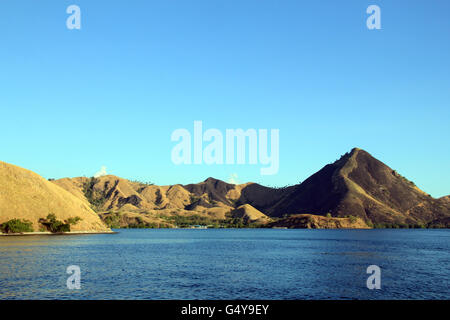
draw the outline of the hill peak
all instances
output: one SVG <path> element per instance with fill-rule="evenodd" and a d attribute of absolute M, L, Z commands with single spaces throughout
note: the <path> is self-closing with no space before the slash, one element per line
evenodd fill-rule
<path fill-rule="evenodd" d="M 379 163 L 385 165 L 380 161 L 379 161 L 369 153 L 366 151 L 360 148 L 354 147 L 348 152 L 347 152 L 341 156 L 338 160 L 331 164 L 331 165 L 335 165 L 339 167 L 344 167 L 350 165 L 351 167 L 355 167 L 359 162 L 364 161 L 374 160 L 379 162 Z"/>
<path fill-rule="evenodd" d="M 224 182 L 220 180 L 212 177 L 209 177 L 202 182 L 206 182 L 215 183 L 219 181 Z"/>

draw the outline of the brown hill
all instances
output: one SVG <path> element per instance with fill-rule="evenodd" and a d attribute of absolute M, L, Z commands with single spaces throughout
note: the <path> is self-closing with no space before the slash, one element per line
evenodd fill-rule
<path fill-rule="evenodd" d="M 271 219 L 267 216 L 261 212 L 250 205 L 248 204 L 244 204 L 246 205 L 242 205 L 235 209 L 231 211 L 231 216 L 236 218 L 240 218 L 244 220 L 246 222 L 255 222 L 261 224 L 265 224 L 271 221 Z"/>
<path fill-rule="evenodd" d="M 445 223 L 450 215 L 450 197 L 435 199 L 419 189 L 411 182 L 363 150 L 355 148 L 333 163 L 326 166 L 300 184 L 284 188 L 271 188 L 253 183 L 238 185 L 231 184 L 212 178 L 196 184 L 165 186 L 158 186 L 129 181 L 115 176 L 108 176 L 97 178 L 85 178 L 63 179 L 53 182 L 81 199 L 85 203 L 91 203 L 98 213 L 119 212 L 143 213 L 155 220 L 160 216 L 198 214 L 217 219 L 223 219 L 231 212 L 243 205 L 249 205 L 244 211 L 256 210 L 269 217 L 278 218 L 295 214 L 311 214 L 325 216 L 329 213 L 334 217 L 356 216 L 370 224 L 414 224 L 425 225 L 430 222 Z"/>
<path fill-rule="evenodd" d="M 64 221 L 70 218 L 80 217 L 82 220 L 71 227 L 71 231 L 109 231 L 110 229 L 106 227 L 95 212 L 90 208 L 88 203 L 74 196 L 65 190 L 50 182 L 35 173 L 19 167 L 2 162 L 0 162 L 0 224 L 13 219 L 26 219 L 32 222 L 34 230 L 38 232 L 41 226 L 38 219 L 45 218 L 51 213 L 55 214 L 58 220 Z"/>
<path fill-rule="evenodd" d="M 181 186 L 183 185 L 159 186 L 127 180 L 111 175 L 94 178 L 83 177 L 70 179 L 66 178 L 54 181 L 54 183 L 70 192 L 86 203 L 90 203 L 91 207 L 97 212 L 104 221 L 114 221 L 114 225 L 122 227 L 140 225 L 160 227 L 172 227 L 177 225 L 174 216 L 185 217 L 196 215 L 208 224 L 218 220 L 225 220 L 233 207 L 223 202 L 228 202 L 227 198 L 220 198 L 220 194 L 214 191 L 214 182 L 210 179 L 195 185 Z M 226 185 L 223 181 L 216 180 L 220 186 Z"/>
<path fill-rule="evenodd" d="M 362 219 L 354 217 L 346 218 L 340 218 L 326 217 L 317 215 L 305 214 L 295 214 L 279 220 L 275 222 L 269 224 L 270 227 L 296 228 L 317 229 L 335 229 L 339 228 L 352 229 L 371 229 Z"/>
<path fill-rule="evenodd" d="M 207 205 L 211 205 L 211 203 L 220 202 L 226 205 L 232 205 L 232 203 L 227 196 L 229 191 L 235 189 L 235 185 L 226 183 L 220 180 L 216 179 L 210 177 L 203 182 L 195 184 L 191 184 L 183 186 L 183 187 L 195 196 L 206 200 L 204 203 Z"/>
<path fill-rule="evenodd" d="M 193 211 L 204 210 L 205 208 L 222 207 L 230 209 L 229 202 L 226 197 L 221 197 L 219 193 L 215 193 L 213 187 L 210 191 L 210 180 L 194 185 L 182 186 L 183 185 L 161 186 L 151 185 L 139 182 L 134 182 L 114 176 L 110 175 L 97 178 L 66 178 L 54 181 L 54 183 L 70 192 L 84 201 L 91 203 L 99 212 L 110 211 L 145 211 L 152 210 L 169 211 L 184 210 Z M 220 181 L 222 184 L 226 185 L 224 182 Z"/>
<path fill-rule="evenodd" d="M 311 213 L 322 215 L 330 213 L 335 217 L 344 217 L 350 215 L 359 217 L 366 221 L 374 223 L 403 223 L 412 224 L 419 223 L 423 224 L 438 219 L 450 216 L 450 204 L 445 198 L 435 199 L 419 189 L 411 182 L 363 150 L 355 148 L 335 162 L 326 166 L 299 185 L 274 191 L 261 186 L 251 185 L 242 191 L 242 201 L 245 201 L 270 216 L 281 216 L 286 214 L 305 213 Z"/>

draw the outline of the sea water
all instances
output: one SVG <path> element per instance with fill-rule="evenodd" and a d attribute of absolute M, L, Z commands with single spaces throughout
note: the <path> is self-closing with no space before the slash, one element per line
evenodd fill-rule
<path fill-rule="evenodd" d="M 176 229 L 124 229 L 115 234 L 51 236 L 0 237 L 0 299 L 359 299 L 450 299 L 449 279 L 450 275 L 450 230 L 393 230 L 389 229 L 367 230 L 214 229 L 200 230 Z M 380 267 L 381 289 L 367 289 L 367 268 L 372 264 Z M 79 266 L 81 289 L 69 289 L 67 283 L 69 266 Z"/>

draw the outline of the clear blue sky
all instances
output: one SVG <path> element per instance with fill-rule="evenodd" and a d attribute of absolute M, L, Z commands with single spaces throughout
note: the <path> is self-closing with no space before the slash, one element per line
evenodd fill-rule
<path fill-rule="evenodd" d="M 103 166 L 112 174 L 131 179 L 150 180 L 158 184 L 198 182 L 210 176 L 225 180 L 236 173 L 240 182 L 254 181 L 273 186 L 281 186 L 301 181 L 355 146 L 363 148 L 436 197 L 450 194 L 450 1 L 373 1 L 226 0 L 90 1 L 82 0 L 60 1 L 0 1 L 0 159 L 32 170 L 47 178 L 91 176 Z M 176 166 L 171 161 L 171 132 L 178 128 L 192 129 L 194 120 L 202 120 L 205 128 L 280 129 L 280 169 L 276 176 L 260 176 L 260 165 L 206 165 Z M 366 8 L 371 4 L 380 5 L 382 30 L 368 30 L 366 26 Z M 81 7 L 82 30 L 68 30 L 66 9 L 71 3 Z"/>

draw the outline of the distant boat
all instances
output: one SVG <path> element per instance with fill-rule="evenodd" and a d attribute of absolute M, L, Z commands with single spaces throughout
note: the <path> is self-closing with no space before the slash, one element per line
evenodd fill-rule
<path fill-rule="evenodd" d="M 194 225 L 189 227 L 192 229 L 208 229 L 208 228 L 207 226 L 199 225 Z"/>

